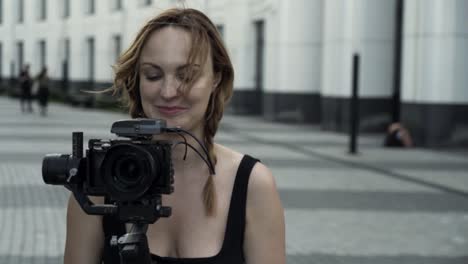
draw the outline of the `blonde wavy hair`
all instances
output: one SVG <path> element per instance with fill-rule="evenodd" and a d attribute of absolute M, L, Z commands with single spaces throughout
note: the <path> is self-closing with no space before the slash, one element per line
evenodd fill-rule
<path fill-rule="evenodd" d="M 203 141 L 209 153 L 209 157 L 215 166 L 217 158 L 214 152 L 214 146 L 213 139 L 217 131 L 219 123 L 223 115 L 225 105 L 232 95 L 234 76 L 234 70 L 230 59 L 221 37 L 216 27 L 208 17 L 200 11 L 189 8 L 173 8 L 165 11 L 149 21 L 143 26 L 130 46 L 120 57 L 117 64 L 113 66 L 115 74 L 112 90 L 114 95 L 118 95 L 128 109 L 132 118 L 145 117 L 142 106 L 139 88 L 139 63 L 141 52 L 149 37 L 155 31 L 168 26 L 181 27 L 191 34 L 191 48 L 188 59 L 189 66 L 197 60 L 205 63 L 209 53 L 212 60 L 214 73 L 221 75 L 219 84 L 211 95 L 205 115 L 205 124 Z M 216 190 L 211 172 L 205 184 L 202 197 L 207 215 L 214 215 L 216 207 Z M 196 80 L 197 76 L 193 76 L 187 84 L 188 89 Z"/>

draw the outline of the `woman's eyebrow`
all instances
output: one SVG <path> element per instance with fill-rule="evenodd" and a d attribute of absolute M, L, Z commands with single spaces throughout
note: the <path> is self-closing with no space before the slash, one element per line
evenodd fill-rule
<path fill-rule="evenodd" d="M 191 67 L 199 68 L 202 66 L 198 64 L 184 64 L 177 67 L 177 70 L 183 70 L 187 69 Z M 140 67 L 147 66 L 161 70 L 161 67 L 159 65 L 149 62 L 142 62 Z"/>
<path fill-rule="evenodd" d="M 159 65 L 149 62 L 143 62 L 142 61 L 141 66 L 149 66 L 154 68 L 161 69 Z"/>
<path fill-rule="evenodd" d="M 178 67 L 177 66 L 177 70 L 182 70 L 192 67 L 198 68 L 202 67 L 198 64 L 186 64 L 182 65 Z"/>

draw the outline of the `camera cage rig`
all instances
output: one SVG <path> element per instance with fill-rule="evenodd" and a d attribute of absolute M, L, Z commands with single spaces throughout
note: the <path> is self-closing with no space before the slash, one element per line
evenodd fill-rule
<path fill-rule="evenodd" d="M 113 236 L 110 242 L 112 246 L 118 247 L 122 263 L 128 264 L 132 263 L 151 263 L 151 257 L 149 250 L 146 234 L 148 225 L 154 223 L 161 217 L 169 217 L 171 214 L 171 208 L 162 205 L 162 198 L 160 193 L 136 202 L 129 201 L 125 202 L 114 202 L 114 204 L 102 204 L 96 205 L 89 199 L 84 190 L 83 182 L 76 179 L 80 164 L 80 162 L 83 158 L 83 132 L 73 132 L 72 137 L 72 155 L 69 161 L 70 168 L 66 176 L 66 183 L 63 185 L 72 192 L 75 198 L 85 213 L 91 215 L 109 215 L 116 216 L 121 222 L 133 224 L 129 232 L 120 237 Z M 141 119 L 121 120 L 113 123 L 111 132 L 120 137 L 124 137 L 145 140 L 151 140 L 153 135 L 165 133 L 174 133 L 182 137 L 184 141 L 176 142 L 173 147 L 182 144 L 186 146 L 184 157 L 184 161 L 187 154 L 187 146 L 196 152 L 207 165 L 211 174 L 215 174 L 215 170 L 206 148 L 194 135 L 189 132 L 177 127 L 173 128 L 167 128 L 165 120 L 159 119 Z M 200 146 L 205 157 L 194 147 L 188 143 L 184 134 L 193 138 Z M 43 167 L 43 178 L 44 176 L 44 165 Z"/>

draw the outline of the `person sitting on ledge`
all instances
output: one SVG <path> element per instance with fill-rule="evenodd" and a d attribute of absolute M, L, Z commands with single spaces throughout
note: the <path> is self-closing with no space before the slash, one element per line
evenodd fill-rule
<path fill-rule="evenodd" d="M 402 124 L 398 123 L 392 123 L 388 128 L 384 143 L 385 148 L 386 147 L 411 147 L 413 146 L 413 142 L 410 134 L 408 130 Z"/>

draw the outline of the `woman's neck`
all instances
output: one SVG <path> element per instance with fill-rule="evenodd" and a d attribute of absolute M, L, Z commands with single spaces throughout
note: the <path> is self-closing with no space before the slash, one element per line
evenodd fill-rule
<path fill-rule="evenodd" d="M 152 140 L 167 140 L 173 142 L 172 153 L 172 160 L 175 171 L 185 171 L 189 169 L 193 169 L 208 168 L 208 166 L 203 159 L 208 160 L 208 154 L 204 151 L 207 150 L 206 146 L 202 137 L 193 135 L 197 137 L 198 141 L 186 134 L 181 134 L 185 137 L 186 141 L 181 136 L 174 133 L 175 134 L 165 134 L 154 136 Z M 199 143 L 203 144 L 202 147 Z"/>

